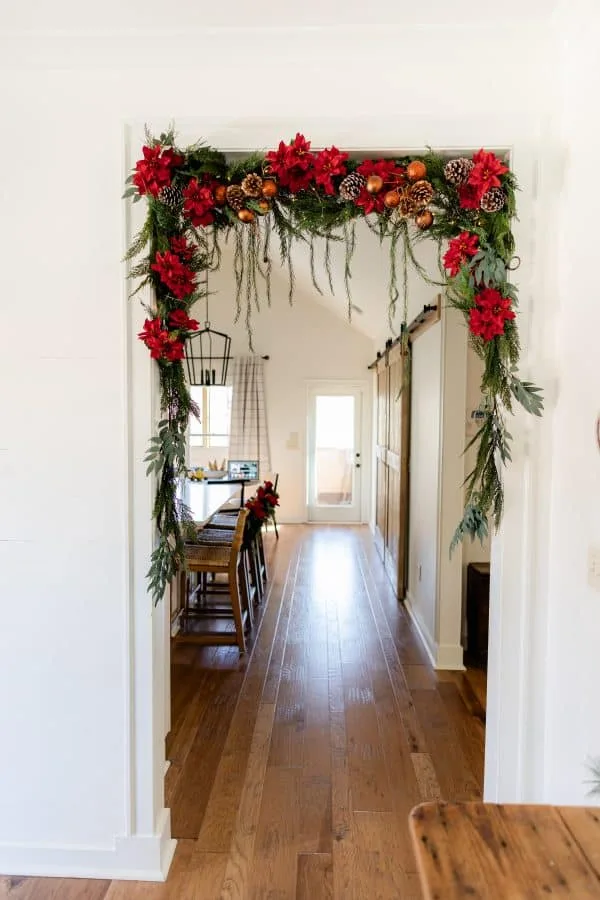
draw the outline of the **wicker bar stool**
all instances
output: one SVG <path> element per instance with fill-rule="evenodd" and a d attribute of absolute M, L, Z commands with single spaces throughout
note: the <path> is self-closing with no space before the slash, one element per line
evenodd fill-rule
<path fill-rule="evenodd" d="M 175 637 L 177 641 L 205 644 L 237 644 L 241 652 L 245 652 L 245 620 L 251 619 L 251 611 L 243 610 L 240 593 L 240 579 L 239 575 L 241 551 L 247 514 L 247 510 L 239 510 L 235 528 L 230 537 L 222 537 L 218 540 L 205 536 L 201 539 L 202 529 L 197 542 L 185 544 L 185 567 L 180 576 L 181 580 L 180 587 L 184 603 L 183 616 L 184 631 Z M 188 573 L 197 572 L 202 576 L 210 574 L 215 575 L 223 574 L 227 576 L 227 592 L 235 625 L 235 632 L 201 632 L 185 633 L 185 627 L 192 617 L 189 603 L 188 586 Z"/>
<path fill-rule="evenodd" d="M 246 533 L 244 544 L 248 559 L 248 563 L 256 596 L 259 603 L 263 598 L 267 580 L 267 572 L 266 561 L 262 537 L 262 528 L 250 538 Z M 234 517 L 230 513 L 219 512 L 211 517 L 207 527 L 212 530 L 219 530 L 225 532 L 230 532 L 235 521 Z"/>
<path fill-rule="evenodd" d="M 260 600 L 254 585 L 255 578 L 252 567 L 251 555 L 248 547 L 246 529 L 245 531 L 239 561 L 239 580 L 243 610 L 246 615 L 250 626 L 253 626 L 253 603 Z M 231 527 L 226 529 L 222 528 L 212 528 L 210 520 L 207 526 L 199 529 L 197 535 L 197 544 L 231 544 L 239 516 L 239 509 L 235 517 L 230 517 Z M 201 593 L 205 598 L 211 594 L 227 593 L 227 585 L 222 582 L 217 583 L 216 578 L 211 582 L 207 573 L 200 575 L 201 583 Z"/>

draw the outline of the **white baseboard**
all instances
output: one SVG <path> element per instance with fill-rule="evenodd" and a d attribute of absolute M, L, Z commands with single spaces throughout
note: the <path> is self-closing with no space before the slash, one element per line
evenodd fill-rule
<path fill-rule="evenodd" d="M 171 838 L 170 810 L 164 809 L 161 814 L 158 834 L 142 836 L 117 837 L 113 847 L 104 848 L 80 846 L 35 845 L 0 843 L 0 871 L 5 876 L 25 876 L 103 879 L 110 880 L 133 880 L 162 882 L 166 880 L 177 842 Z"/>
<path fill-rule="evenodd" d="M 424 647 L 433 666 L 437 670 L 445 670 L 464 671 L 463 656 L 463 649 L 461 645 L 437 644 L 426 625 L 409 590 L 405 598 L 405 607 L 418 633 Z"/>

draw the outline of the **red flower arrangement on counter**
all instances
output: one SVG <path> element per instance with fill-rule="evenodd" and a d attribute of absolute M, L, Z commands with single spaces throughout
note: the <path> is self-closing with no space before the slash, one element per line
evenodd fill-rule
<path fill-rule="evenodd" d="M 275 521 L 276 507 L 279 506 L 279 494 L 274 488 L 273 482 L 266 480 L 264 484 L 258 487 L 256 495 L 250 498 L 246 501 L 245 506 L 249 511 L 248 522 L 248 531 L 250 535 L 254 535 L 261 529 L 263 524 L 268 521 Z"/>

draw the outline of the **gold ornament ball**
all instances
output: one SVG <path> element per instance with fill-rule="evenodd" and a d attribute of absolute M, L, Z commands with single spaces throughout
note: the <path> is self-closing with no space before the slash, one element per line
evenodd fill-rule
<path fill-rule="evenodd" d="M 424 179 L 427 173 L 425 164 L 420 161 L 416 160 L 407 165 L 406 172 L 407 176 L 410 181 L 418 181 Z"/>
<path fill-rule="evenodd" d="M 426 209 L 417 215 L 415 219 L 415 223 L 420 230 L 427 230 L 432 226 L 434 219 L 433 215 L 430 210 Z"/>
<path fill-rule="evenodd" d="M 385 194 L 384 201 L 385 206 L 389 208 L 395 208 L 399 205 L 401 197 L 397 190 L 390 190 Z"/>
<path fill-rule="evenodd" d="M 249 224 L 255 221 L 255 215 L 253 211 L 247 208 L 243 208 L 238 211 L 237 215 L 239 220 L 246 224 Z"/>
<path fill-rule="evenodd" d="M 366 186 L 367 191 L 372 194 L 376 194 L 380 192 L 383 186 L 383 179 L 378 175 L 375 174 L 368 177 L 367 181 Z"/>
<path fill-rule="evenodd" d="M 263 182 L 262 189 L 262 193 L 263 197 L 268 199 L 272 198 L 277 195 L 278 189 L 277 184 L 273 179 L 268 179 Z"/>
<path fill-rule="evenodd" d="M 226 185 L 219 184 L 216 187 L 214 192 L 215 202 L 218 206 L 222 206 L 226 204 L 227 198 L 227 189 Z"/>
<path fill-rule="evenodd" d="M 269 212 L 271 208 L 271 204 L 265 199 L 261 199 L 257 201 L 257 205 L 258 211 L 261 215 L 265 215 Z"/>

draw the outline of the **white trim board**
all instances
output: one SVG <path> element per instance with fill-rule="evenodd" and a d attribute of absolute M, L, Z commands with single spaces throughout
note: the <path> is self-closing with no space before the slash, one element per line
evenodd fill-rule
<path fill-rule="evenodd" d="M 139 880 L 161 882 L 166 880 L 177 842 L 171 838 L 170 811 L 165 808 L 158 834 L 147 836 L 117 837 L 113 847 L 102 848 L 71 845 L 60 846 L 0 843 L 0 872 L 7 876 L 59 877 L 117 880 Z"/>
<path fill-rule="evenodd" d="M 438 644 L 432 637 L 415 604 L 410 591 L 407 591 L 404 603 L 407 611 L 415 627 L 432 665 L 437 670 L 466 671 L 463 662 L 463 647 L 459 645 Z"/>

